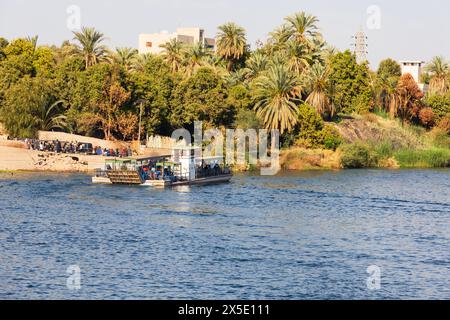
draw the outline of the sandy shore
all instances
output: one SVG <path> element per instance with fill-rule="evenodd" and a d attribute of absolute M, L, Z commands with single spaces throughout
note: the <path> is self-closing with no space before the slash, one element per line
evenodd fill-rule
<path fill-rule="evenodd" d="M 76 154 L 60 154 L 36 151 L 20 148 L 9 147 L 5 146 L 0 146 L 0 171 L 18 171 L 22 170 L 33 171 L 48 171 L 71 172 L 86 172 L 94 170 L 97 168 L 102 168 L 104 164 L 104 157 L 100 156 L 91 156 Z"/>

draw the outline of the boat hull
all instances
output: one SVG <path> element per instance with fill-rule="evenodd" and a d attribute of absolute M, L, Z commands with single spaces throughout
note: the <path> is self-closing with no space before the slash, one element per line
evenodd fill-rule
<path fill-rule="evenodd" d="M 167 187 L 183 186 L 188 185 L 199 185 L 210 184 L 225 183 L 230 181 L 232 177 L 232 174 L 226 174 L 228 175 L 223 175 L 206 177 L 188 181 L 178 181 L 174 182 L 166 180 L 147 180 L 143 183 L 137 185 L 144 186 L 148 186 L 164 188 Z M 92 177 L 92 183 L 97 184 L 113 184 L 109 178 L 105 177 Z"/>

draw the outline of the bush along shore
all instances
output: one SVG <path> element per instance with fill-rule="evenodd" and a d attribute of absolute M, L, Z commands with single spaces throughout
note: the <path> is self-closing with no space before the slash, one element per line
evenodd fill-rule
<path fill-rule="evenodd" d="M 425 65 L 420 81 L 428 89 L 424 93 L 410 73 L 402 74 L 401 65 L 387 57 L 372 71 L 367 61 L 359 62 L 350 50 L 339 51 L 321 35 L 319 18 L 302 11 L 286 16 L 254 50 L 248 43 L 245 29 L 232 22 L 218 26 L 215 51 L 200 43 L 186 44 L 174 39 L 163 45 L 161 55 L 140 54 L 134 48 L 110 48 L 105 45 L 106 35 L 92 27 L 84 27 L 60 45 L 41 45 L 38 35 L 15 39 L 0 39 L 0 134 L 19 139 L 35 139 L 39 131 L 54 131 L 110 141 L 131 141 L 151 135 L 170 136 L 175 129 L 183 128 L 192 131 L 194 121 L 202 121 L 205 128 L 278 129 L 283 150 L 281 162 L 286 169 L 324 168 L 407 167 L 448 167 L 450 120 L 450 66 L 445 57 L 435 57 Z"/>
<path fill-rule="evenodd" d="M 334 128 L 341 134 L 339 145 L 333 149 L 319 148 L 291 147 L 282 151 L 281 164 L 283 168 L 292 170 L 307 169 L 372 168 L 431 168 L 450 167 L 450 138 L 448 134 L 450 128 L 436 127 L 428 131 L 424 128 L 402 123 L 396 120 L 387 119 L 373 114 L 368 114 L 361 116 L 356 116 L 352 119 L 348 119 L 336 124 Z"/>

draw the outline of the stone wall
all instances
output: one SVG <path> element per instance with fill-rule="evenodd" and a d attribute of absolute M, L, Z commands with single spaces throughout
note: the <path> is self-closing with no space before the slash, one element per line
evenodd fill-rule
<path fill-rule="evenodd" d="M 175 140 L 170 137 L 156 135 L 154 136 L 149 136 L 147 142 L 146 146 L 147 148 L 156 149 L 171 149 L 175 144 Z"/>

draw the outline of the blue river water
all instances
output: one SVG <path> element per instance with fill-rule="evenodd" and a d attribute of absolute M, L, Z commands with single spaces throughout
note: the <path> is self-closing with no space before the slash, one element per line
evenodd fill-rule
<path fill-rule="evenodd" d="M 450 299 L 450 169 L 437 170 L 352 170 L 332 172 L 286 172 L 274 177 L 254 175 L 236 175 L 229 184 L 188 187 L 160 190 L 144 187 L 92 185 L 89 176 L 81 174 L 0 173 L 0 299 Z M 68 286 L 68 266 L 79 266 L 79 287 Z M 379 287 L 368 286 L 368 266 L 379 268 Z"/>

